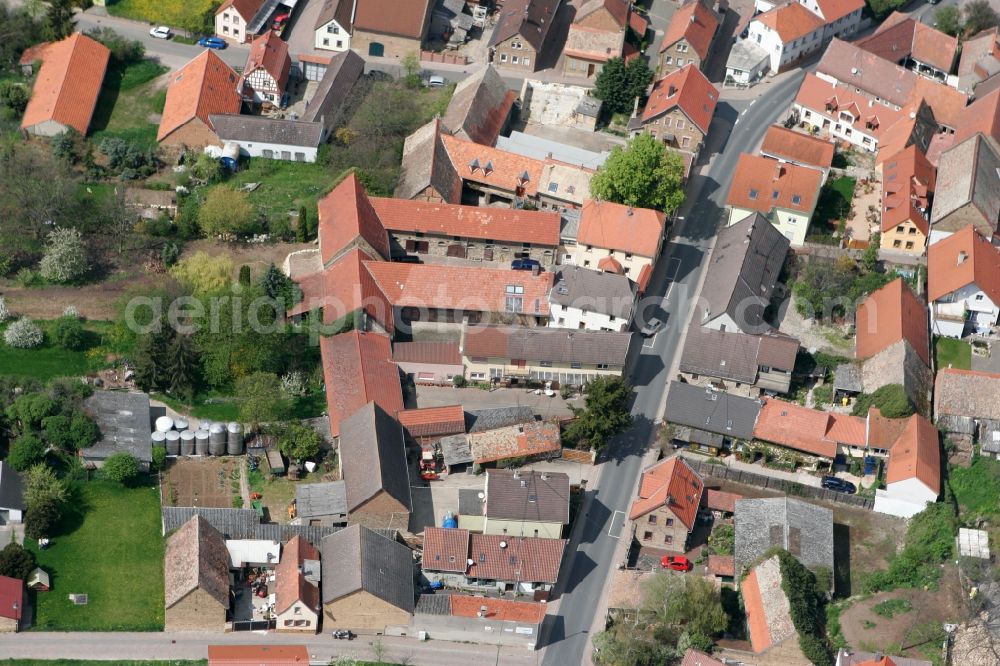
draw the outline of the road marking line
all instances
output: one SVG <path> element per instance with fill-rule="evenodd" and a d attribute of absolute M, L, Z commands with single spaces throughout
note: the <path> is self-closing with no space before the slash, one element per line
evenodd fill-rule
<path fill-rule="evenodd" d="M 681 263 L 680 259 L 676 257 L 671 257 L 669 260 L 666 279 L 672 284 L 676 279 L 677 274 L 679 271 Z"/>
<path fill-rule="evenodd" d="M 757 98 L 754 98 L 751 102 L 749 106 L 751 106 L 752 107 L 757 100 Z"/>
<path fill-rule="evenodd" d="M 624 516 L 624 511 L 615 510 L 612 516 L 611 523 L 609 526 L 608 536 L 615 539 L 621 539 L 621 534 L 616 536 L 611 533 L 611 530 L 614 525 L 615 521 L 615 517 L 620 513 Z M 624 519 L 621 527 L 624 529 Z"/>

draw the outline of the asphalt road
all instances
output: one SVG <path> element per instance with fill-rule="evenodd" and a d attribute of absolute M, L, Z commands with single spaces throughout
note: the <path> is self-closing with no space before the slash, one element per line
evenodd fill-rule
<path fill-rule="evenodd" d="M 658 316 L 668 324 L 643 350 L 630 379 L 636 388 L 633 410 L 634 426 L 610 444 L 576 552 L 571 554 L 555 622 L 546 642 L 543 664 L 554 666 L 585 663 L 589 634 L 602 600 L 603 589 L 614 568 L 613 559 L 618 540 L 624 530 L 624 518 L 639 475 L 643 453 L 655 435 L 655 425 L 665 393 L 668 375 L 679 353 L 682 332 L 691 315 L 694 300 L 722 214 L 726 196 L 739 154 L 756 149 L 768 125 L 783 118 L 804 75 L 800 72 L 776 83 L 760 84 L 755 101 L 720 102 L 709 134 L 715 154 L 704 175 L 692 177 L 688 204 L 682 210 L 672 238 L 657 265 L 651 288 L 638 317 Z"/>

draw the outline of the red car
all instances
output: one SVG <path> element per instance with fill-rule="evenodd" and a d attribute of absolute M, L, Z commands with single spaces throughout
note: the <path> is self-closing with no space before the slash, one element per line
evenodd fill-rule
<path fill-rule="evenodd" d="M 275 30 L 280 30 L 283 26 L 285 22 L 289 19 L 290 13 L 286 12 L 275 16 L 273 20 L 272 27 Z"/>
<path fill-rule="evenodd" d="M 683 556 L 664 556 L 661 561 L 661 566 L 670 569 L 677 571 L 686 572 L 691 570 L 693 566 L 690 560 Z"/>

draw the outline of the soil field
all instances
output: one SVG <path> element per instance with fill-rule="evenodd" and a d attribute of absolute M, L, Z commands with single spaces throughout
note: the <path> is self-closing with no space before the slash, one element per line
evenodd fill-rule
<path fill-rule="evenodd" d="M 162 503 L 168 506 L 229 508 L 233 506 L 233 497 L 239 495 L 238 475 L 235 482 L 232 473 L 239 468 L 237 457 L 206 457 L 204 458 L 176 458 L 170 461 L 162 477 Z M 236 486 L 236 491 L 232 490 L 234 482 Z"/>

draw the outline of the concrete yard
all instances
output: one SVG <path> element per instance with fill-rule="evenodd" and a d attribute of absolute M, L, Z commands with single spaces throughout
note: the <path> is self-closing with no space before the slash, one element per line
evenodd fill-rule
<path fill-rule="evenodd" d="M 572 417 L 571 405 L 583 407 L 583 399 L 565 400 L 558 395 L 550 397 L 543 394 L 537 395 L 527 389 L 503 388 L 485 390 L 473 387 L 460 389 L 448 387 L 424 386 L 418 385 L 416 389 L 416 407 L 429 407 L 461 404 L 466 411 L 515 406 L 531 406 L 542 419 Z"/>

